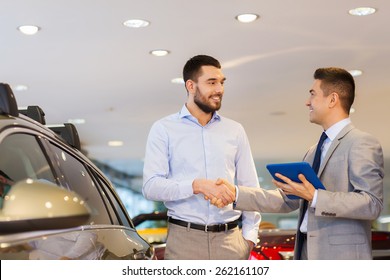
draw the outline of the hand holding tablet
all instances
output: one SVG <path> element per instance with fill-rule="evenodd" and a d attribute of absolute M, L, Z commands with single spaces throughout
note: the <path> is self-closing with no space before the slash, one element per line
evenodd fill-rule
<path fill-rule="evenodd" d="M 277 173 L 281 174 L 295 182 L 302 183 L 298 176 L 299 174 L 303 174 L 308 181 L 317 189 L 325 189 L 325 188 L 317 176 L 312 168 L 309 163 L 305 162 L 292 162 L 288 163 L 284 163 L 270 164 L 266 165 L 266 167 L 274 179 L 280 182 L 284 182 L 279 178 L 274 175 Z M 293 195 L 287 195 L 288 198 L 293 199 L 300 199 L 300 197 Z"/>

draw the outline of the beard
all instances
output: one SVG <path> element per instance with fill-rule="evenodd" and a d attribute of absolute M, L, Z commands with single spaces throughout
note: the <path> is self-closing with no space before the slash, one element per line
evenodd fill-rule
<path fill-rule="evenodd" d="M 221 101 L 220 101 L 215 105 L 208 101 L 208 97 L 207 99 L 197 88 L 194 98 L 194 102 L 203 112 L 208 113 L 214 113 L 214 112 L 219 110 L 221 106 Z M 219 95 L 222 101 L 222 95 L 219 94 L 218 97 Z"/>

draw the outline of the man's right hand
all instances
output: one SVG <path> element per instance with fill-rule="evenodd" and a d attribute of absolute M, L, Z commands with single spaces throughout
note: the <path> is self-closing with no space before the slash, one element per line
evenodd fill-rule
<path fill-rule="evenodd" d="M 217 185 L 226 187 L 234 194 L 234 198 L 232 202 L 234 202 L 236 197 L 236 187 L 230 183 L 230 182 L 225 179 L 221 178 L 218 178 L 216 182 Z M 218 207 L 219 208 L 225 207 L 227 204 L 219 198 L 212 198 L 214 199 L 210 199 L 210 203 Z"/>

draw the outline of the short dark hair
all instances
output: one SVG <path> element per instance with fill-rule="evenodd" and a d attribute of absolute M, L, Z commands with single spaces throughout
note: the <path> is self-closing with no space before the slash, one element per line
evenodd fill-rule
<path fill-rule="evenodd" d="M 333 92 L 337 92 L 340 98 L 341 104 L 344 109 L 348 114 L 354 101 L 355 95 L 355 84 L 353 76 L 349 72 L 344 69 L 335 67 L 329 67 L 327 68 L 320 68 L 315 71 L 314 75 L 314 79 L 322 80 L 321 87 L 324 92 L 325 96 L 326 96 Z"/>
<path fill-rule="evenodd" d="M 189 59 L 186 63 L 183 69 L 183 78 L 184 82 L 185 82 L 190 79 L 196 82 L 198 78 L 201 74 L 200 70 L 202 66 L 213 66 L 219 69 L 221 69 L 221 67 L 220 62 L 216 59 L 210 56 L 206 55 L 198 55 Z"/>

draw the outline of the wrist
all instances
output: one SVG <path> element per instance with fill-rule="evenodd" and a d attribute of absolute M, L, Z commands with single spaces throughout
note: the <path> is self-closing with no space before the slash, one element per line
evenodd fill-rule
<path fill-rule="evenodd" d="M 192 185 L 193 193 L 196 194 L 202 193 L 202 182 L 201 184 L 202 179 L 194 179 L 192 183 Z"/>
<path fill-rule="evenodd" d="M 199 193 L 199 192 L 197 185 L 197 181 L 196 183 L 197 179 L 194 179 L 192 183 L 193 194 L 194 193 L 195 194 Z"/>

